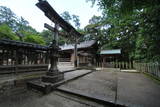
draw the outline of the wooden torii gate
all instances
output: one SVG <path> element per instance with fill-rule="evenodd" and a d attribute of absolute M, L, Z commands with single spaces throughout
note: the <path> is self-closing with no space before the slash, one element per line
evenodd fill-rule
<path fill-rule="evenodd" d="M 47 93 L 54 89 L 55 89 L 56 85 L 57 87 L 59 83 L 60 85 L 60 81 L 63 81 L 64 77 L 64 73 L 58 71 L 57 66 L 58 54 L 58 50 L 59 48 L 57 43 L 58 35 L 58 31 L 57 27 L 59 26 L 67 32 L 70 36 L 71 37 L 73 37 L 75 41 L 75 67 L 77 67 L 77 38 L 83 35 L 80 34 L 80 33 L 75 30 L 73 26 L 72 26 L 62 19 L 56 11 L 51 7 L 47 1 L 43 0 L 39 0 L 39 3 L 36 4 L 45 14 L 51 21 L 55 23 L 55 28 L 47 24 L 44 25 L 45 27 L 55 33 L 55 37 L 54 35 L 52 43 L 48 48 L 48 49 L 50 60 L 51 66 L 49 70 L 45 76 L 42 76 L 41 81 L 32 81 L 27 83 L 28 88 L 32 88 L 36 89 L 45 93 Z"/>
<path fill-rule="evenodd" d="M 69 34 L 71 38 L 73 38 L 75 42 L 75 50 L 74 48 L 75 59 L 74 64 L 76 68 L 77 66 L 77 48 L 78 38 L 82 36 L 79 32 L 77 32 L 75 28 L 64 20 L 51 6 L 46 0 L 39 0 L 39 3 L 36 4 L 37 8 L 38 7 L 44 12 L 45 16 L 49 18 L 50 20 L 56 24 L 57 24 Z"/>

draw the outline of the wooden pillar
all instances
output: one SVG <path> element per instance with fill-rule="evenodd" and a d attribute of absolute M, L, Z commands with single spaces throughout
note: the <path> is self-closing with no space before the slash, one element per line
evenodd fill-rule
<path fill-rule="evenodd" d="M 3 66 L 4 58 L 4 49 L 2 49 L 2 64 Z"/>
<path fill-rule="evenodd" d="M 11 49 L 11 65 L 14 65 L 14 51 L 15 50 Z"/>
<path fill-rule="evenodd" d="M 102 63 L 103 61 L 102 66 L 103 68 L 105 64 L 105 61 L 106 57 L 104 55 L 103 58 L 103 60 Z"/>
<path fill-rule="evenodd" d="M 29 65 L 29 52 L 27 48 L 27 65 Z"/>
<path fill-rule="evenodd" d="M 2 65 L 2 49 L 0 49 L 0 65 Z M 0 48 L 1 48 L 1 47 L 0 46 Z"/>
<path fill-rule="evenodd" d="M 56 42 L 57 47 L 58 45 L 58 32 L 59 26 L 56 22 L 55 25 L 55 29 L 54 33 L 55 37 L 54 35 L 53 40 L 57 41 Z"/>
<path fill-rule="evenodd" d="M 74 67 L 77 67 L 77 50 L 78 52 L 77 47 L 77 41 L 78 43 L 77 38 L 75 38 L 74 53 Z"/>
<path fill-rule="evenodd" d="M 1 58 L 0 65 L 3 65 L 4 56 L 3 58 L 4 53 L 4 49 L 2 47 L 1 52 L 1 57 L 0 55 Z"/>
<path fill-rule="evenodd" d="M 18 53 L 18 49 L 16 49 L 15 52 L 15 73 L 17 74 L 18 67 L 17 66 L 19 63 L 19 59 L 18 58 L 19 54 Z"/>

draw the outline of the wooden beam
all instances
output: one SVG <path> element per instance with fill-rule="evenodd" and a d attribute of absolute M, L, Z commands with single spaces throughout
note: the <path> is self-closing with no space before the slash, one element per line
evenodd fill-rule
<path fill-rule="evenodd" d="M 56 29 L 48 24 L 46 23 L 44 23 L 44 27 L 47 28 L 47 29 L 53 31 L 51 32 L 55 32 Z"/>
<path fill-rule="evenodd" d="M 64 32 L 59 31 L 59 30 L 54 27 L 50 26 L 49 24 L 45 23 L 44 26 L 46 28 L 49 30 L 51 30 L 53 32 L 58 32 L 58 35 L 60 35 L 64 37 L 69 37 L 69 34 L 68 34 Z"/>
<path fill-rule="evenodd" d="M 74 36 L 78 37 L 83 36 L 78 32 L 76 31 L 74 27 L 67 22 L 54 10 L 48 2 L 43 0 L 39 0 L 39 1 L 40 2 L 35 5 L 42 10 L 44 12 L 45 16 L 46 16 L 53 22 L 57 24 L 68 33 L 72 35 L 70 36 Z"/>

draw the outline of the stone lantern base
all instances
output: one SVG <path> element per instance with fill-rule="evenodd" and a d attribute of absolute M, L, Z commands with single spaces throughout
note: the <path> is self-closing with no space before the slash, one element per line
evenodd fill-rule
<path fill-rule="evenodd" d="M 42 78 L 42 82 L 53 83 L 55 83 L 63 80 L 64 78 L 64 73 L 57 71 L 53 71 L 55 72 L 47 72 L 46 76 L 43 76 Z"/>

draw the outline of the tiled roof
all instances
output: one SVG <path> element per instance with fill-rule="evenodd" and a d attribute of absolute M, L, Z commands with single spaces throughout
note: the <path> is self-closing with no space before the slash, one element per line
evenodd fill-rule
<path fill-rule="evenodd" d="M 86 48 L 90 47 L 96 43 L 96 41 L 94 40 L 90 40 L 92 41 L 88 41 L 80 42 L 77 46 L 78 49 L 82 48 Z M 74 44 L 70 44 L 66 45 L 60 46 L 61 50 L 70 50 L 74 49 Z"/>

